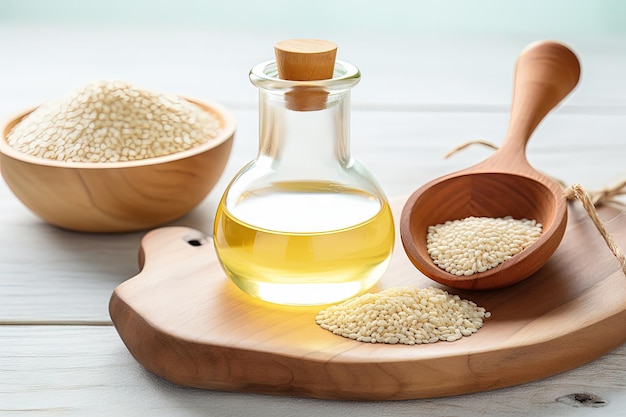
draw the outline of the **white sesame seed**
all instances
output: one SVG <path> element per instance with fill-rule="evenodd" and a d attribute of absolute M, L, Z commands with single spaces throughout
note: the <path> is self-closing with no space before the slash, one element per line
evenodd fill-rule
<path fill-rule="evenodd" d="M 534 220 L 523 219 L 518 220 L 508 216 L 503 218 L 469 217 L 461 220 L 447 221 L 442 224 L 429 226 L 427 236 L 427 246 L 428 252 L 434 263 L 440 268 L 452 274 L 468 276 L 478 272 L 484 272 L 498 265 L 516 255 L 536 241 L 540 237 L 542 230 L 542 225 Z"/>
<path fill-rule="evenodd" d="M 483 319 L 491 315 L 485 309 L 456 295 L 452 295 L 441 289 L 431 287 L 422 289 L 412 287 L 390 288 L 375 294 L 366 294 L 343 302 L 320 311 L 316 317 L 316 322 L 321 328 L 336 334 L 362 342 L 411 345 L 433 343 L 441 340 L 451 342 L 473 334 L 483 325 Z M 385 312 L 375 317 L 370 314 L 379 311 Z"/>
<path fill-rule="evenodd" d="M 90 84 L 66 98 L 44 104 L 28 115 L 9 132 L 6 142 L 17 150 L 37 157 L 75 162 L 110 162 L 128 160 L 146 159 L 170 154 L 193 148 L 214 138 L 221 128 L 219 121 L 214 115 L 183 99 L 175 96 L 166 96 L 138 88 L 121 81 L 102 81 Z M 58 143 L 58 148 L 50 148 L 49 143 Z M 149 139 L 140 143 L 137 139 Z"/>

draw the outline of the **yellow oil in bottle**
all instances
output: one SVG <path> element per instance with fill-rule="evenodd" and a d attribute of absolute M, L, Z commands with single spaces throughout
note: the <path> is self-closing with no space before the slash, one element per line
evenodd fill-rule
<path fill-rule="evenodd" d="M 365 192 L 330 184 L 314 182 L 284 182 L 259 190 L 248 191 L 231 204 L 227 204 L 227 192 L 220 203 L 215 220 L 214 243 L 223 267 L 230 279 L 245 292 L 260 299 L 274 303 L 294 305 L 312 305 L 336 302 L 361 293 L 376 283 L 387 267 L 391 257 L 395 238 L 393 218 L 389 205 L 385 200 Z"/>

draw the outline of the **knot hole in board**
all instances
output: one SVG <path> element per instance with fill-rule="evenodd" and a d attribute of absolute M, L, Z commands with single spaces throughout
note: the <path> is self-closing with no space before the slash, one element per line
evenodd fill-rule
<path fill-rule="evenodd" d="M 191 246 L 196 247 L 202 246 L 208 243 L 208 238 L 204 235 L 198 232 L 196 233 L 190 233 L 184 236 L 183 239 L 187 244 Z"/>

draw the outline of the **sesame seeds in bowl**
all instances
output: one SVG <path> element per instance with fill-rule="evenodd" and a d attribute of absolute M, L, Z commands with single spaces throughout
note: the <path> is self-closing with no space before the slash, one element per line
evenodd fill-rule
<path fill-rule="evenodd" d="M 27 115 L 7 133 L 7 143 L 19 152 L 41 158 L 66 162 L 118 162 L 133 161 L 169 155 L 194 148 L 216 138 L 221 128 L 218 116 L 179 96 L 158 94 L 121 81 L 98 81 L 90 84 L 62 99 L 43 104 Z"/>
<path fill-rule="evenodd" d="M 45 220 L 60 227 L 81 231 L 102 232 L 117 232 L 146 229 L 181 217 L 195 207 L 211 190 L 221 175 L 229 157 L 235 130 L 234 118 L 228 110 L 216 103 L 204 102 L 143 90 L 121 81 L 101 81 L 89 85 L 62 99 L 45 104 L 10 120 L 4 127 L 0 148 L 2 175 L 14 194 L 28 207 Z"/>

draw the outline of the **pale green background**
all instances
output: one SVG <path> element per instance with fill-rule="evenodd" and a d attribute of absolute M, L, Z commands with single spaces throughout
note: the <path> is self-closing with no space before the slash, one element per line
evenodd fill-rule
<path fill-rule="evenodd" d="M 614 36 L 621 37 L 626 35 L 626 0 L 529 0 L 519 1 L 497 0 L 380 0 L 376 1 L 332 0 L 291 1 L 285 0 L 106 0 L 0 0 L 0 25 L 31 23 L 71 26 L 90 25 L 154 27 L 166 29 L 189 28 L 231 30 L 235 32 L 249 32 L 266 31 L 270 33 L 292 31 L 308 36 L 329 31 L 374 32 L 393 34 L 472 34 L 520 36 L 536 35 L 549 36 Z"/>

